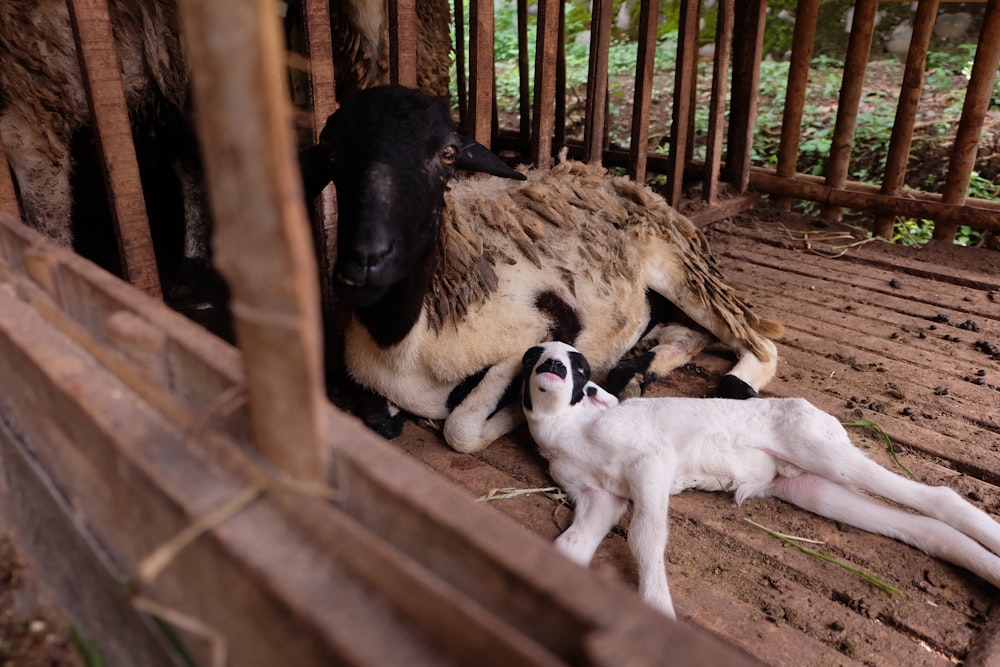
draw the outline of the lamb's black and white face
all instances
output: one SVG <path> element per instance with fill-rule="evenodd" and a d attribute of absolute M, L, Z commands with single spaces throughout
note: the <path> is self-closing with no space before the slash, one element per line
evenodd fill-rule
<path fill-rule="evenodd" d="M 557 414 L 578 404 L 586 396 L 590 377 L 590 367 L 585 357 L 578 350 L 567 344 L 560 342 L 545 342 L 528 350 L 522 358 L 523 378 L 523 406 L 526 412 L 538 411 L 548 414 Z"/>

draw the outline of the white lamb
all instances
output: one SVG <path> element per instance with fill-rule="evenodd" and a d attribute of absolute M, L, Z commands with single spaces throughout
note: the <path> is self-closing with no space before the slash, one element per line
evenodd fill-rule
<path fill-rule="evenodd" d="M 838 420 L 802 399 L 758 398 L 747 400 L 680 398 L 634 398 L 622 402 L 590 381 L 589 363 L 576 349 L 562 342 L 547 342 L 526 351 L 523 361 L 523 405 L 530 431 L 550 466 L 550 473 L 575 503 L 573 524 L 556 540 L 557 547 L 570 558 L 586 567 L 608 530 L 619 520 L 631 499 L 634 511 L 627 539 L 638 564 L 640 593 L 650 605 L 675 618 L 665 571 L 664 553 L 667 541 L 669 496 L 686 489 L 733 491 L 737 503 L 753 497 L 774 496 L 825 517 L 896 539 L 964 568 L 1000 588 L 1000 525 L 949 488 L 928 486 L 894 474 L 866 457 L 854 446 Z M 899 510 L 861 493 L 860 489 L 913 508 L 921 514 Z"/>

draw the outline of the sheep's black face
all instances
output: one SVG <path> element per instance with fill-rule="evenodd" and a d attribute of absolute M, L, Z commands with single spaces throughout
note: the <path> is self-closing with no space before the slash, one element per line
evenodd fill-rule
<path fill-rule="evenodd" d="M 320 138 L 332 162 L 338 202 L 338 247 L 335 276 L 343 297 L 355 306 L 369 306 L 380 300 L 393 286 L 413 277 L 416 272 L 427 271 L 428 257 L 437 248 L 439 217 L 445 189 L 462 146 L 445 103 L 397 85 L 368 89 L 349 99 L 329 120 Z"/>

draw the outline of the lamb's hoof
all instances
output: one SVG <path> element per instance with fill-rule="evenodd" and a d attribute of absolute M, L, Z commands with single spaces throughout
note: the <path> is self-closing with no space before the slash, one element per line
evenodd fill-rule
<path fill-rule="evenodd" d="M 407 415 L 403 411 L 391 416 L 388 412 L 374 414 L 371 413 L 363 415 L 362 420 L 370 429 L 385 439 L 393 439 L 399 436 L 406 421 Z"/>
<path fill-rule="evenodd" d="M 757 397 L 758 393 L 751 386 L 735 375 L 727 374 L 722 379 L 719 384 L 717 393 L 719 397 L 740 400 Z"/>
<path fill-rule="evenodd" d="M 647 386 L 654 378 L 647 372 L 655 356 L 651 351 L 622 362 L 610 371 L 605 382 L 605 389 L 610 393 L 621 399 L 641 395 Z"/>

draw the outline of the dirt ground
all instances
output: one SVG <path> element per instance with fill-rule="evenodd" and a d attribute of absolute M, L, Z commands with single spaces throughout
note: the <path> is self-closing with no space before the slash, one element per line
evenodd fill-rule
<path fill-rule="evenodd" d="M 1000 345 L 1000 253 L 949 246 L 909 249 L 878 242 L 859 242 L 863 236 L 848 227 L 818 225 L 800 216 L 781 215 L 766 206 L 739 218 L 712 224 L 705 229 L 728 278 L 759 311 L 786 323 L 778 375 L 766 389 L 765 395 L 806 397 L 845 422 L 874 421 L 889 435 L 898 463 L 870 428 L 850 427 L 852 438 L 880 463 L 904 475 L 903 466 L 925 483 L 948 485 L 985 510 L 1000 514 L 1000 357 L 992 346 Z M 681 619 L 705 627 L 771 665 L 989 664 L 1000 659 L 994 640 L 996 590 L 977 578 L 898 543 L 819 518 L 774 500 L 752 500 L 737 508 L 727 494 L 685 492 L 672 500 L 668 573 Z M 473 457 L 449 451 L 429 424 L 408 424 L 398 445 L 478 498 L 494 496 L 489 504 L 552 539 L 569 523 L 570 511 L 544 494 L 524 492 L 552 485 L 524 428 Z M 708 396 L 733 360 L 723 349 L 711 349 L 650 389 L 654 395 Z M 627 516 L 600 548 L 593 569 L 634 588 L 637 576 L 625 543 Z M 892 596 L 839 567 L 794 549 L 750 524 L 749 520 L 779 532 L 823 541 L 813 549 L 870 574 L 904 592 Z"/>

